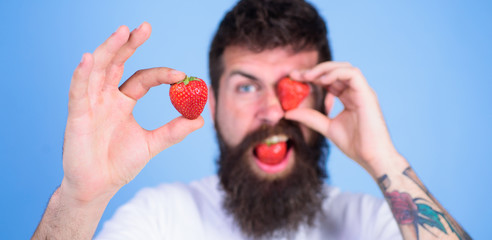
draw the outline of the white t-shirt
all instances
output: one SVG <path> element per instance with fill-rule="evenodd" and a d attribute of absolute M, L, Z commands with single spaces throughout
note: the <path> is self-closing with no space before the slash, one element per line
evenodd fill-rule
<path fill-rule="evenodd" d="M 188 239 L 208 239 L 213 240 L 228 239 L 246 239 L 232 218 L 222 207 L 222 200 L 225 193 L 220 188 L 220 184 L 217 176 L 213 176 L 189 184 L 189 185 L 177 183 L 171 184 L 163 184 L 155 188 L 147 188 L 142 190 L 130 201 L 117 210 L 114 216 L 105 223 L 102 230 L 96 239 Z M 323 204 L 324 216 L 318 215 L 314 227 L 301 227 L 296 234 L 287 239 L 379 239 L 402 239 L 400 232 L 388 206 L 384 200 L 361 194 L 341 193 L 339 189 L 327 185 L 323 187 L 328 195 Z"/>

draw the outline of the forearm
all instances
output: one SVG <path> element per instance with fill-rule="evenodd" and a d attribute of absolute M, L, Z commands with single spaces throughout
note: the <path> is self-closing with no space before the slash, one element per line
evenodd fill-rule
<path fill-rule="evenodd" d="M 37 228 L 32 238 L 33 239 L 91 239 L 96 229 L 102 215 L 111 197 L 102 197 L 90 202 L 81 202 L 73 200 L 64 194 L 61 186 L 55 191 L 50 200 L 40 223 Z"/>
<path fill-rule="evenodd" d="M 385 162 L 381 160 L 380 165 L 371 169 L 371 174 L 377 181 L 387 201 L 391 208 L 393 214 L 405 239 L 471 239 L 463 229 L 446 211 L 440 204 L 430 193 L 420 180 L 404 158 L 399 155 Z"/>

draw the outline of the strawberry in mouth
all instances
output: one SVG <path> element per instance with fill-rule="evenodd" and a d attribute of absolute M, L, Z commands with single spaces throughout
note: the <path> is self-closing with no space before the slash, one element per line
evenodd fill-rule
<path fill-rule="evenodd" d="M 262 142 L 255 146 L 254 150 L 254 154 L 256 158 L 256 163 L 259 168 L 265 172 L 270 173 L 277 173 L 283 171 L 289 164 L 290 148 L 290 144 L 286 135 L 281 134 L 269 137 Z"/>

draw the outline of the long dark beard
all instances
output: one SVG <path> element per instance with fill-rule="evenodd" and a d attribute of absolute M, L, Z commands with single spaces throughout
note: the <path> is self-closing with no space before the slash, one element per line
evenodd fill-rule
<path fill-rule="evenodd" d="M 325 168 L 325 163 L 328 152 L 328 146 L 323 136 L 315 132 L 311 132 L 311 139 L 305 140 L 297 123 L 285 120 L 281 120 L 275 127 L 264 126 L 246 136 L 238 146 L 231 148 L 224 142 L 220 131 L 217 127 L 217 136 L 221 152 L 218 162 L 218 169 L 221 185 L 226 193 L 224 207 L 234 218 L 239 227 L 247 236 L 257 239 L 288 235 L 298 230 L 299 226 L 303 224 L 311 226 L 317 214 L 321 212 L 322 203 L 325 197 L 322 189 L 323 181 L 327 176 Z M 295 162 L 293 168 L 287 175 L 272 179 L 262 178 L 253 171 L 247 157 L 247 151 L 251 151 L 254 146 L 269 136 L 281 133 L 286 134 L 289 138 L 289 143 L 295 150 Z"/>

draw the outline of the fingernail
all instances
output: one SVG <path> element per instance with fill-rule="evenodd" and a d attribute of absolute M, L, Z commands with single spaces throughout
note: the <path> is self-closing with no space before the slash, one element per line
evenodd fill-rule
<path fill-rule="evenodd" d="M 83 54 L 82 58 L 79 63 L 79 67 L 80 66 L 84 63 L 85 59 L 85 54 Z"/>
<path fill-rule="evenodd" d="M 115 35 L 122 27 L 123 26 L 119 26 L 115 32 L 113 32 L 111 36 Z"/>
<path fill-rule="evenodd" d="M 186 75 L 184 73 L 178 70 L 173 69 L 173 70 L 170 71 L 171 75 Z"/>
<path fill-rule="evenodd" d="M 309 71 L 304 69 L 302 70 L 296 70 L 296 74 L 298 74 L 298 76 L 302 77 L 303 76 Z"/>
<path fill-rule="evenodd" d="M 142 27 L 143 23 L 139 25 L 135 30 L 138 30 Z"/>

